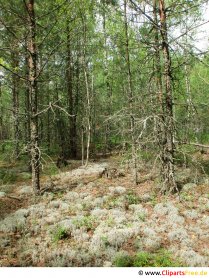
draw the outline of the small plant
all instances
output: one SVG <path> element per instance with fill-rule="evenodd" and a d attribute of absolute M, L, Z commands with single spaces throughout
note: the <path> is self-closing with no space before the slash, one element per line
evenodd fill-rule
<path fill-rule="evenodd" d="M 145 214 L 143 213 L 142 213 L 138 214 L 139 221 L 140 220 L 144 222 L 145 220 Z"/>
<path fill-rule="evenodd" d="M 134 204 L 138 204 L 139 202 L 139 198 L 135 193 L 131 192 L 129 192 L 125 197 L 126 200 L 129 205 Z"/>
<path fill-rule="evenodd" d="M 131 255 L 127 255 L 123 254 L 125 255 L 121 255 L 117 257 L 116 257 L 113 263 L 116 267 L 132 267 L 133 265 L 133 257 L 129 256 Z"/>
<path fill-rule="evenodd" d="M 181 198 L 185 201 L 193 201 L 194 199 L 195 198 L 191 195 L 185 192 L 184 191 L 181 195 Z"/>
<path fill-rule="evenodd" d="M 60 240 L 67 238 L 68 236 L 67 230 L 63 227 L 57 227 L 56 229 L 52 234 L 52 238 L 54 242 L 58 242 Z"/>
<path fill-rule="evenodd" d="M 106 222 L 109 227 L 113 227 L 115 224 L 115 222 L 113 218 L 111 217 L 109 217 L 106 221 Z"/>
<path fill-rule="evenodd" d="M 181 266 L 181 263 L 178 261 L 174 261 L 171 256 L 171 255 L 168 251 L 164 250 L 160 250 L 159 252 L 154 255 L 154 259 L 153 261 L 154 265 L 152 266 L 159 267 L 174 267 Z"/>
<path fill-rule="evenodd" d="M 133 266 L 138 267 L 142 267 L 151 266 L 150 264 L 152 259 L 152 255 L 146 252 L 141 252 L 137 254 L 134 260 L 133 265 Z"/>
<path fill-rule="evenodd" d="M 88 230 L 91 230 L 95 228 L 95 218 L 91 216 L 84 216 L 83 218 L 79 219 L 77 219 L 73 220 L 73 224 L 78 228 L 84 227 Z"/>
<path fill-rule="evenodd" d="M 120 202 L 118 197 L 110 197 L 107 201 L 105 205 L 106 208 L 109 209 L 117 207 L 120 205 Z"/>
<path fill-rule="evenodd" d="M 109 242 L 107 236 L 102 236 L 101 239 L 103 242 L 106 248 L 109 244 Z"/>
<path fill-rule="evenodd" d="M 151 198 L 150 202 L 152 206 L 154 206 L 158 203 L 157 200 L 156 196 L 154 193 L 151 197 Z"/>
<path fill-rule="evenodd" d="M 17 179 L 17 174 L 14 172 L 3 169 L 1 169 L 0 172 L 0 179 L 2 182 L 2 184 L 11 183 L 15 182 Z"/>
<path fill-rule="evenodd" d="M 160 250 L 160 251 L 154 254 L 153 254 L 146 252 L 140 252 L 135 255 L 136 256 L 125 255 L 121 255 L 115 258 L 114 263 L 115 266 L 120 267 L 174 267 L 181 266 L 181 263 L 178 261 L 174 261 L 172 258 L 170 253 L 164 250 Z"/>

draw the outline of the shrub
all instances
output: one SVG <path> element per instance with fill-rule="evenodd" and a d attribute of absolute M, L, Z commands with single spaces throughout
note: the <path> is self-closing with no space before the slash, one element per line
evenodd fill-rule
<path fill-rule="evenodd" d="M 174 267 L 181 266 L 181 262 L 173 260 L 170 253 L 169 252 L 164 250 L 161 250 L 154 254 L 146 252 L 140 252 L 133 256 L 128 255 L 124 254 L 119 256 L 115 258 L 114 263 L 115 266 L 120 267 Z"/>
<path fill-rule="evenodd" d="M 139 198 L 135 193 L 131 192 L 129 192 L 126 196 L 125 194 L 125 198 L 127 202 L 129 205 L 134 204 L 138 204 L 139 202 Z"/>
<path fill-rule="evenodd" d="M 129 255 L 128 255 L 122 254 L 124 255 L 117 256 L 114 261 L 113 264 L 117 267 L 132 267 L 133 265 L 133 258 Z"/>
<path fill-rule="evenodd" d="M 58 242 L 59 240 L 67 238 L 68 236 L 67 230 L 63 227 L 57 227 L 56 229 L 52 234 L 52 239 L 54 242 Z"/>
<path fill-rule="evenodd" d="M 73 220 L 73 224 L 78 228 L 84 227 L 88 230 L 91 230 L 95 228 L 95 218 L 91 216 L 85 216 L 80 219 L 75 219 Z"/>
<path fill-rule="evenodd" d="M 1 169 L 0 172 L 0 179 L 2 182 L 2 184 L 15 182 L 17 179 L 17 174 L 11 171 L 5 170 L 6 169 Z"/>

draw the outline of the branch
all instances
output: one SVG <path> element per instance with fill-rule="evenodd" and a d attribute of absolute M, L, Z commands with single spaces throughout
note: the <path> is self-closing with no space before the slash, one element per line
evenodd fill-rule
<path fill-rule="evenodd" d="M 187 145 L 192 145 L 197 147 L 208 148 L 209 150 L 209 145 L 205 145 L 197 143 L 194 143 L 190 142 L 192 143 L 188 142 L 184 142 L 176 141 L 173 143 L 177 143 Z"/>

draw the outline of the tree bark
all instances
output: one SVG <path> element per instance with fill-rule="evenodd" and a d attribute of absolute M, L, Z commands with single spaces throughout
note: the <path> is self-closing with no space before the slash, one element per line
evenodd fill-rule
<path fill-rule="evenodd" d="M 128 102 L 130 117 L 130 124 L 131 144 L 132 152 L 133 172 L 133 180 L 136 185 L 137 183 L 138 178 L 137 169 L 137 151 L 135 135 L 135 123 L 133 107 L 133 97 L 132 80 L 131 67 L 130 63 L 129 44 L 128 26 L 127 13 L 127 0 L 124 0 L 124 17 L 125 37 L 125 51 L 126 63 L 127 73 L 128 87 L 127 92 Z"/>
<path fill-rule="evenodd" d="M 16 158 L 18 158 L 19 154 L 19 139 L 20 135 L 19 124 L 19 86 L 19 77 L 15 74 L 13 74 L 12 79 L 12 88 L 13 106 L 13 117 L 14 135 L 14 153 Z M 19 64 L 19 58 L 18 56 L 19 54 L 17 50 L 17 45 L 15 42 L 13 46 L 12 58 L 12 62 L 13 70 L 16 72 L 18 70 Z"/>
<path fill-rule="evenodd" d="M 37 60 L 36 37 L 36 22 L 34 6 L 34 0 L 29 0 L 26 2 L 26 6 L 28 17 L 28 35 L 27 39 L 28 61 L 28 71 L 29 77 L 28 75 L 29 96 L 30 118 L 30 152 L 31 158 L 32 180 L 32 186 L 35 194 L 38 195 L 40 191 L 40 162 L 41 156 L 39 147 L 38 136 L 38 126 L 37 103 L 38 92 L 37 85 Z"/>
<path fill-rule="evenodd" d="M 161 157 L 162 163 L 162 174 L 164 185 L 162 189 L 163 192 L 171 192 L 177 189 L 174 174 L 174 154 L 175 150 L 174 141 L 174 128 L 173 105 L 172 82 L 171 62 L 168 42 L 167 27 L 167 21 L 165 5 L 164 0 L 159 0 L 159 10 L 160 22 L 161 26 L 160 27 L 160 31 L 162 42 L 163 67 L 164 71 L 163 73 L 164 89 L 163 103 L 164 113 L 163 120 L 164 118 L 164 125 L 163 132 L 162 145 L 163 149 Z"/>
<path fill-rule="evenodd" d="M 73 69 L 72 65 L 73 61 L 72 57 L 70 31 L 69 24 L 69 20 L 67 20 L 66 32 L 67 34 L 67 66 L 66 70 L 67 84 L 68 104 L 68 112 L 71 116 L 75 114 L 74 104 L 73 87 Z M 74 158 L 76 158 L 77 154 L 76 143 L 76 131 L 75 116 L 71 117 L 69 117 L 69 157 Z"/>

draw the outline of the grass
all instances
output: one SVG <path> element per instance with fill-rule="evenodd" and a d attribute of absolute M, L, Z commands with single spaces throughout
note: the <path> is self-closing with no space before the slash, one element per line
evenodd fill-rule
<path fill-rule="evenodd" d="M 146 252 L 140 252 L 135 255 L 136 256 L 125 255 L 121 255 L 115 258 L 114 263 L 115 267 L 174 267 L 181 266 L 181 264 L 178 260 L 174 260 L 169 252 L 165 250 L 161 250 L 156 253 L 155 254 Z"/>
<path fill-rule="evenodd" d="M 15 172 L 4 169 L 1 169 L 0 172 L 0 179 L 2 184 L 12 183 L 16 182 L 18 176 Z"/>

